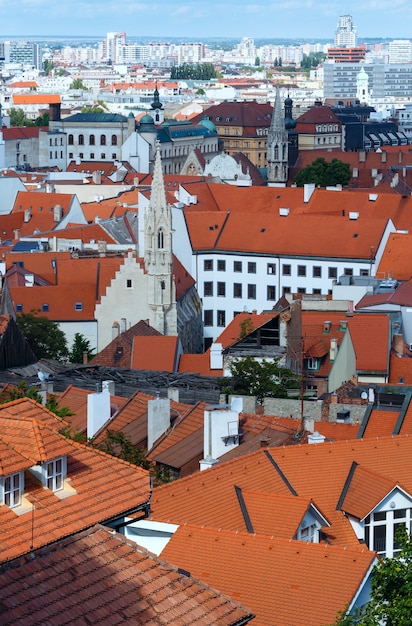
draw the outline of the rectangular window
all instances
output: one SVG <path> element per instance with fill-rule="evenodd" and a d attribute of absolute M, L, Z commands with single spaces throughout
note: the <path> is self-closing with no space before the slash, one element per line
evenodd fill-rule
<path fill-rule="evenodd" d="M 233 288 L 233 297 L 236 298 L 241 298 L 242 296 L 242 284 L 240 283 L 234 283 Z"/>
<path fill-rule="evenodd" d="M 224 282 L 218 282 L 217 285 L 217 295 L 220 296 L 225 296 L 226 294 L 226 283 Z"/>
<path fill-rule="evenodd" d="M 217 312 L 217 326 L 222 327 L 226 326 L 225 325 L 225 311 L 219 310 Z"/>
<path fill-rule="evenodd" d="M 101 153 L 101 159 L 106 159 L 106 154 L 105 153 Z"/>
<path fill-rule="evenodd" d="M 255 274 L 256 272 L 256 263 L 254 262 L 248 262 L 248 273 L 252 273 Z"/>
<path fill-rule="evenodd" d="M 213 282 L 209 281 L 205 282 L 204 283 L 203 294 L 205 297 L 212 296 L 213 296 Z"/>
<path fill-rule="evenodd" d="M 16 307 L 16 312 L 18 313 L 23 311 L 23 305 L 21 304 L 17 304 Z"/>
<path fill-rule="evenodd" d="M 212 271 L 213 269 L 213 260 L 207 259 L 205 260 L 204 261 L 204 271 Z"/>
<path fill-rule="evenodd" d="M 291 265 L 289 264 L 283 264 L 282 267 L 282 275 L 286 276 L 290 276 L 291 274 Z"/>
<path fill-rule="evenodd" d="M 272 263 L 268 263 L 267 266 L 267 273 L 270 274 L 276 274 L 276 265 Z"/>
<path fill-rule="evenodd" d="M 90 159 L 94 159 L 95 157 L 94 153 L 90 153 Z"/>
<path fill-rule="evenodd" d="M 217 263 L 217 270 L 220 271 L 226 271 L 226 261 L 224 260 L 218 260 Z"/>
<path fill-rule="evenodd" d="M 79 154 L 79 158 L 82 159 L 84 158 L 84 153 L 80 152 Z"/>
<path fill-rule="evenodd" d="M 313 289 L 313 294 L 316 295 L 321 295 L 321 289 Z"/>
<path fill-rule="evenodd" d="M 331 279 L 336 279 L 337 277 L 337 268 L 335 267 L 329 267 L 328 270 L 328 278 Z"/>
<path fill-rule="evenodd" d="M 4 480 L 4 504 L 11 508 L 19 505 L 21 501 L 20 480 L 20 474 L 16 473 L 6 477 Z"/>
<path fill-rule="evenodd" d="M 282 290 L 283 295 L 289 293 L 291 293 L 291 287 L 289 286 L 284 286 Z"/>
<path fill-rule="evenodd" d="M 269 300 L 274 301 L 276 297 L 276 287 L 272 285 L 268 285 L 267 288 L 267 300 Z"/>
<path fill-rule="evenodd" d="M 234 261 L 234 266 L 233 264 L 234 272 L 240 273 L 238 272 L 242 272 L 242 262 L 240 261 Z"/>
<path fill-rule="evenodd" d="M 318 362 L 316 358 L 310 358 L 306 359 L 306 368 L 309 370 L 317 370 L 318 366 Z"/>
<path fill-rule="evenodd" d="M 42 304 L 42 312 L 48 312 L 49 310 L 49 305 L 47 304 Z"/>
<path fill-rule="evenodd" d="M 112 153 L 112 159 L 114 159 L 114 161 L 117 157 L 116 153 Z"/>
<path fill-rule="evenodd" d="M 248 299 L 256 299 L 256 285 L 254 284 L 248 284 Z"/>
<path fill-rule="evenodd" d="M 53 491 L 57 491 L 63 488 L 63 464 L 61 458 L 53 461 L 47 462 L 46 467 L 46 473 L 47 471 L 46 480 L 47 488 Z"/>
<path fill-rule="evenodd" d="M 127 279 L 126 282 L 126 286 L 128 289 L 132 288 L 132 279 Z"/>
<path fill-rule="evenodd" d="M 369 276 L 369 270 L 367 269 L 361 269 L 360 272 L 360 276 Z"/>
<path fill-rule="evenodd" d="M 76 302 L 75 305 L 75 311 L 81 311 L 83 310 L 82 303 L 83 302 Z"/>
<path fill-rule="evenodd" d="M 353 274 L 353 269 L 351 268 L 344 268 L 344 275 L 347 276 L 352 276 Z"/>
<path fill-rule="evenodd" d="M 322 276 L 322 270 L 321 266 L 313 266 L 312 271 L 314 279 L 315 278 L 321 278 Z"/>
<path fill-rule="evenodd" d="M 204 325 L 207 326 L 213 326 L 213 310 L 204 310 Z"/>
<path fill-rule="evenodd" d="M 301 294 L 305 294 L 306 292 L 306 288 L 299 287 L 297 290 L 297 293 Z"/>
<path fill-rule="evenodd" d="M 305 277 L 306 275 L 306 266 L 302 265 L 298 265 L 297 268 L 297 275 L 300 277 Z"/>

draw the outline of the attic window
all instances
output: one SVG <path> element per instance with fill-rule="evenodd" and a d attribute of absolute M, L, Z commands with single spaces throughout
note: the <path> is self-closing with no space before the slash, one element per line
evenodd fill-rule
<path fill-rule="evenodd" d="M 63 489 L 63 466 L 62 457 L 57 459 L 46 463 L 46 480 L 47 488 L 54 492 Z"/>
<path fill-rule="evenodd" d="M 3 484 L 3 497 L 2 499 L 5 505 L 11 508 L 18 506 L 21 502 L 21 485 L 22 483 L 20 473 L 16 473 L 5 477 Z"/>
<path fill-rule="evenodd" d="M 75 305 L 75 310 L 78 311 L 82 311 L 83 309 L 83 307 L 82 302 L 76 302 Z"/>
<path fill-rule="evenodd" d="M 128 288 L 128 289 L 132 288 L 132 279 L 127 279 L 126 282 L 126 288 Z"/>
<path fill-rule="evenodd" d="M 16 312 L 19 313 L 23 311 L 23 305 L 21 304 L 17 304 L 16 307 Z"/>
<path fill-rule="evenodd" d="M 47 304 L 42 304 L 42 312 L 48 312 L 49 310 L 49 305 Z"/>

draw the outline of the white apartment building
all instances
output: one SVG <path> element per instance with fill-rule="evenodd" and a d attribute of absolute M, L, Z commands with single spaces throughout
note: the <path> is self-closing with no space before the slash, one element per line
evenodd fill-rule
<path fill-rule="evenodd" d="M 352 16 L 348 15 L 343 15 L 339 17 L 335 34 L 335 47 L 356 47 L 357 39 L 356 33 L 356 29 L 353 24 L 352 20 Z"/>
<path fill-rule="evenodd" d="M 412 60 L 412 44 L 410 40 L 394 40 L 389 43 L 389 63 L 410 63 Z"/>

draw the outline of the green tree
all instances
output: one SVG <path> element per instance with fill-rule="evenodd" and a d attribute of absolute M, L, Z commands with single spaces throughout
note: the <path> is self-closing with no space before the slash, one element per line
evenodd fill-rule
<path fill-rule="evenodd" d="M 287 397 L 287 390 L 292 387 L 294 388 L 299 386 L 299 381 L 297 376 L 287 368 L 281 366 L 278 358 L 271 361 L 264 360 L 258 361 L 249 356 L 244 359 L 234 359 L 231 365 L 231 379 L 224 379 L 223 384 L 223 389 L 225 393 L 248 395 L 255 396 L 258 402 L 261 403 L 265 397 Z"/>
<path fill-rule="evenodd" d="M 75 333 L 74 338 L 73 344 L 68 356 L 71 363 L 83 363 L 83 354 L 87 352 L 87 359 L 88 361 L 94 356 L 93 353 L 90 342 L 85 336 L 80 333 Z"/>
<path fill-rule="evenodd" d="M 7 395 L 1 402 L 2 404 L 22 398 L 27 397 L 32 399 L 41 404 L 42 402 L 42 397 L 38 392 L 37 387 L 33 385 L 29 387 L 25 380 L 23 380 L 18 383 L 18 385 L 9 389 Z"/>
<path fill-rule="evenodd" d="M 214 65 L 211 63 L 195 64 L 197 65 L 185 63 L 184 64 L 177 66 L 172 67 L 171 72 L 171 79 L 178 79 L 201 80 L 208 80 L 212 78 L 216 78 L 216 71 Z"/>
<path fill-rule="evenodd" d="M 258 67 L 260 66 L 260 57 L 258 56 L 256 56 L 255 61 L 255 66 Z"/>
<path fill-rule="evenodd" d="M 104 443 L 100 445 L 100 449 L 107 453 L 122 459 L 134 465 L 140 466 L 149 471 L 153 478 L 155 486 L 170 481 L 169 473 L 166 469 L 158 467 L 151 461 L 147 457 L 143 449 L 133 445 L 129 437 L 123 433 L 109 430 L 108 429 Z"/>
<path fill-rule="evenodd" d="M 43 63 L 43 70 L 47 76 L 50 74 L 54 67 L 54 65 L 52 61 L 48 59 L 46 59 Z"/>
<path fill-rule="evenodd" d="M 375 626 L 379 624 L 387 626 L 410 626 L 412 611 L 412 537 L 403 525 L 397 529 L 396 538 L 401 550 L 394 558 L 385 558 L 379 561 L 372 571 L 371 600 L 361 611 L 354 615 L 339 615 L 335 624 L 339 626 Z"/>
<path fill-rule="evenodd" d="M 49 126 L 50 116 L 49 112 L 45 112 L 44 114 L 36 118 L 35 122 L 34 122 L 36 126 Z"/>
<path fill-rule="evenodd" d="M 81 78 L 77 78 L 73 80 L 69 87 L 69 89 L 78 90 L 82 90 L 87 91 L 87 87 L 86 86 L 83 82 Z"/>
<path fill-rule="evenodd" d="M 298 187 L 302 187 L 307 183 L 313 183 L 317 186 L 322 187 L 340 185 L 344 186 L 349 183 L 351 176 L 351 171 L 350 164 L 343 162 L 336 158 L 330 162 L 326 161 L 323 157 L 319 157 L 300 171 L 296 176 L 294 181 Z"/>
<path fill-rule="evenodd" d="M 26 117 L 26 116 L 22 108 L 16 108 L 12 107 L 9 111 L 10 123 L 11 126 L 16 127 L 30 126 L 34 126 L 33 121 Z"/>
<path fill-rule="evenodd" d="M 60 329 L 57 323 L 45 317 L 37 315 L 41 311 L 33 310 L 29 313 L 22 313 L 17 316 L 16 321 L 19 327 L 37 358 L 50 358 L 60 360 L 64 359 L 68 356 L 67 342 L 64 332 Z"/>

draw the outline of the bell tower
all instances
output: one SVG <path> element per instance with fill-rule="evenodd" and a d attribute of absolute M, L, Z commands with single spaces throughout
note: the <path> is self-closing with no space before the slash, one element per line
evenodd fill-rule
<path fill-rule="evenodd" d="M 157 142 L 150 200 L 145 219 L 145 242 L 144 261 L 148 284 L 147 298 L 149 307 L 153 312 L 151 324 L 164 335 L 177 335 L 176 291 L 172 266 L 173 259 L 172 250 L 172 221 L 171 208 L 166 199 L 160 152 L 160 143 Z"/>
<path fill-rule="evenodd" d="M 267 176 L 268 186 L 286 186 L 288 178 L 288 134 L 285 128 L 285 122 L 282 114 L 279 85 L 277 83 L 275 101 L 270 128 L 269 129 L 267 143 Z"/>

